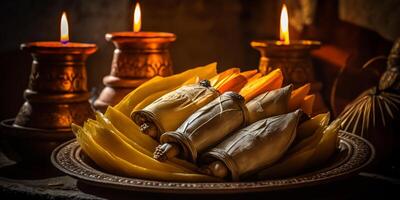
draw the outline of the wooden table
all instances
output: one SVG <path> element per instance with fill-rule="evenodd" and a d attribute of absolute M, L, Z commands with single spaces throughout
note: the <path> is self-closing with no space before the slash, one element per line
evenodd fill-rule
<path fill-rule="evenodd" d="M 262 195 L 262 199 L 271 198 L 287 199 L 291 198 L 302 199 L 308 198 L 315 199 L 346 199 L 375 198 L 384 199 L 388 198 L 392 195 L 399 196 L 399 192 L 395 190 L 400 189 L 400 180 L 369 173 L 363 173 L 348 179 L 328 184 L 311 187 L 263 193 L 257 193 L 225 195 L 184 195 L 164 194 L 124 191 L 93 186 L 65 175 L 58 171 L 48 163 L 43 165 L 16 163 L 10 160 L 0 152 L 0 190 L 2 199 L 96 199 L 189 199 L 193 200 L 198 199 L 259 199 Z"/>

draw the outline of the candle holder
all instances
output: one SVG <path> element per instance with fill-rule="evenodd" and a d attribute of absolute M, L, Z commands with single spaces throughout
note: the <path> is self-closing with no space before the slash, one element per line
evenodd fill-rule
<path fill-rule="evenodd" d="M 88 56 L 96 51 L 96 44 L 69 43 L 64 45 L 58 42 L 34 42 L 20 45 L 22 50 L 30 53 L 33 58 L 32 67 L 28 87 L 24 92 L 25 103 L 21 106 L 20 110 L 15 119 L 10 119 L 2 121 L 3 134 L 17 153 L 24 158 L 33 159 L 47 159 L 52 149 L 62 142 L 74 137 L 70 127 L 71 123 L 82 124 L 87 118 L 92 117 L 94 113 L 88 100 L 90 96 L 87 87 L 86 60 Z"/>
<path fill-rule="evenodd" d="M 104 77 L 103 82 L 105 86 L 98 98 L 94 103 L 94 107 L 99 110 L 104 112 L 109 105 L 112 106 L 116 104 L 126 95 L 144 82 L 155 76 L 168 76 L 172 74 L 172 62 L 169 51 L 169 47 L 170 43 L 176 40 L 175 34 L 158 32 L 117 32 L 106 34 L 106 40 L 113 42 L 116 48 L 114 52 L 110 75 Z"/>
<path fill-rule="evenodd" d="M 316 84 L 314 74 L 314 70 L 310 54 L 310 51 L 316 49 L 320 47 L 321 43 L 317 41 L 304 40 L 298 41 L 292 41 L 288 44 L 278 41 L 267 41 L 257 40 L 251 42 L 251 46 L 259 51 L 261 56 L 260 58 L 259 67 L 260 72 L 265 74 L 279 67 L 283 72 L 285 84 L 293 83 L 296 88 L 306 83 L 310 83 L 316 87 L 315 85 L 321 85 L 320 83 Z M 320 88 L 321 86 L 317 87 Z"/>

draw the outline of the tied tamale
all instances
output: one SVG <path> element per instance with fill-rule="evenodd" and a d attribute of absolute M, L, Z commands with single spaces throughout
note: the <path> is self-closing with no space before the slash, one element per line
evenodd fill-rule
<path fill-rule="evenodd" d="M 145 134 L 147 134 L 155 139 L 159 139 L 162 134 L 167 131 L 171 131 L 175 130 L 194 112 L 219 96 L 219 92 L 212 88 L 208 80 L 204 80 L 197 84 L 183 86 L 176 90 L 168 93 L 164 95 L 141 110 L 135 110 L 131 113 L 131 117 L 135 123 L 139 126 L 141 131 Z"/>
<path fill-rule="evenodd" d="M 288 103 L 292 88 L 292 84 L 283 88 L 278 89 L 261 94 L 249 102 L 243 108 L 243 98 L 238 94 L 230 92 L 223 95 L 195 113 L 176 131 L 165 134 L 165 138 L 161 140 L 161 143 L 166 143 L 159 146 L 154 153 L 154 157 L 159 160 L 165 160 L 176 154 L 181 154 L 180 156 L 191 161 L 195 161 L 197 156 L 198 150 L 209 148 L 215 145 L 216 139 L 220 140 L 233 131 L 241 127 L 267 117 L 283 114 L 288 112 Z M 200 140 L 203 146 L 197 146 Z M 182 138 L 187 136 L 191 139 Z M 237 112 L 239 115 L 232 114 Z M 204 137 L 207 137 L 206 143 Z"/>
<path fill-rule="evenodd" d="M 247 120 L 247 111 L 244 102 L 244 98 L 235 92 L 226 92 L 197 111 L 186 120 L 177 130 L 164 133 L 160 139 L 161 145 L 157 147 L 153 157 L 162 161 L 177 155 L 187 160 L 195 162 L 197 159 L 198 154 L 217 144 L 230 133 L 245 125 Z"/>
<path fill-rule="evenodd" d="M 204 163 L 203 171 L 207 174 L 223 178 L 227 178 L 236 181 L 244 179 L 262 169 L 271 165 L 283 156 L 292 143 L 296 135 L 296 128 L 302 113 L 301 109 L 290 113 L 272 117 L 260 120 L 244 128 L 237 131 L 214 148 L 213 148 L 201 156 L 200 163 Z"/>

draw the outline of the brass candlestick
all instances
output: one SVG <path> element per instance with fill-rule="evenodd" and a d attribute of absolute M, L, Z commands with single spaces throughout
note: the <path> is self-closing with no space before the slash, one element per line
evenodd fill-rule
<path fill-rule="evenodd" d="M 251 46 L 259 51 L 261 56 L 260 58 L 259 69 L 263 74 L 265 74 L 277 68 L 281 69 L 284 75 L 285 85 L 290 83 L 294 84 L 295 88 L 300 86 L 306 83 L 312 83 L 314 89 L 318 84 L 316 84 L 314 74 L 314 70 L 310 54 L 310 51 L 316 49 L 320 47 L 321 43 L 317 41 L 302 40 L 296 41 L 292 41 L 288 44 L 278 41 L 267 41 L 257 40 L 251 42 Z"/>
<path fill-rule="evenodd" d="M 169 46 L 171 42 L 175 41 L 176 37 L 173 33 L 152 32 L 118 32 L 106 34 L 106 41 L 112 41 L 116 48 L 114 52 L 110 75 L 104 77 L 103 82 L 105 86 L 99 97 L 94 103 L 95 108 L 103 112 L 110 105 L 112 106 L 116 104 L 126 95 L 145 81 L 155 76 L 167 76 L 172 74 L 172 63 L 169 51 Z"/>
<path fill-rule="evenodd" d="M 96 51 L 96 45 L 92 44 L 73 43 L 63 44 L 59 42 L 35 42 L 20 45 L 22 50 L 30 53 L 33 58 L 31 74 L 30 74 L 28 87 L 24 93 L 25 101 L 15 119 L 11 119 L 2 121 L 3 134 L 16 151 L 25 158 L 47 158 L 53 148 L 62 142 L 73 137 L 70 126 L 73 123 L 81 124 L 88 118 L 93 116 L 93 110 L 88 100 L 90 95 L 87 89 L 87 80 L 86 67 L 85 63 L 88 56 Z"/>

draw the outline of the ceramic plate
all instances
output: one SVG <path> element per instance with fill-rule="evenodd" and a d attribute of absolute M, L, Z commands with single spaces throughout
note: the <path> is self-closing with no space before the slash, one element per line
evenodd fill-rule
<path fill-rule="evenodd" d="M 65 173 L 86 183 L 98 186 L 114 188 L 125 190 L 143 191 L 167 193 L 237 193 L 247 192 L 267 191 L 302 187 L 325 183 L 347 177 L 355 174 L 371 162 L 375 154 L 373 146 L 366 140 L 358 136 L 344 132 L 339 132 L 340 142 L 338 151 L 325 166 L 296 176 L 285 178 L 256 181 L 238 182 L 202 183 L 186 182 L 169 182 L 149 180 L 127 177 L 118 176 L 102 171 L 86 157 L 76 140 L 72 140 L 61 145 L 53 151 L 51 159 L 54 166 Z"/>

